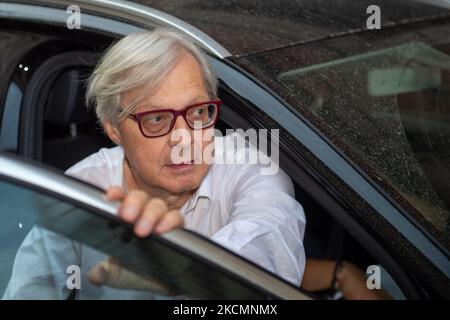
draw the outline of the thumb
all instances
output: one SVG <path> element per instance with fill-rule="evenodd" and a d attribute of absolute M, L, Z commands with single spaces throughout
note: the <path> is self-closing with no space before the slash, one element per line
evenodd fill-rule
<path fill-rule="evenodd" d="M 107 285 L 112 281 L 114 277 L 118 277 L 119 269 L 120 268 L 116 262 L 111 258 L 103 261 L 97 265 L 92 268 L 89 273 L 89 280 L 94 284 L 99 286 L 102 285 Z"/>
<path fill-rule="evenodd" d="M 107 196 L 108 200 L 115 201 L 119 201 L 123 200 L 126 194 L 125 190 L 121 187 L 117 186 L 111 186 L 113 187 L 109 187 L 106 191 L 106 198 Z"/>
<path fill-rule="evenodd" d="M 151 292 L 164 295 L 175 295 L 175 293 L 159 280 L 148 276 L 144 277 L 139 276 L 132 272 L 122 267 L 117 259 L 110 258 L 103 261 L 91 269 L 89 273 L 89 280 L 94 284 L 98 286 L 102 285 L 122 289 L 139 290 Z"/>

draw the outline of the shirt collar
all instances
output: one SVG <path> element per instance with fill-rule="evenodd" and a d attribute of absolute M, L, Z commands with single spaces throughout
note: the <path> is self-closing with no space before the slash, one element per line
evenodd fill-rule
<path fill-rule="evenodd" d="M 124 165 L 123 167 L 124 157 L 125 157 L 123 148 L 121 146 L 117 146 L 119 152 L 119 156 L 118 169 L 115 173 L 113 178 L 113 182 L 112 186 L 121 186 L 125 189 L 126 189 L 124 177 Z"/>
<path fill-rule="evenodd" d="M 212 167 L 210 167 L 208 172 L 197 190 L 191 198 L 183 206 L 181 211 L 187 213 L 194 209 L 197 204 L 199 198 L 206 198 L 211 201 L 212 199 Z"/>
<path fill-rule="evenodd" d="M 207 174 L 203 180 L 198 190 L 198 196 L 201 197 L 205 197 L 209 199 L 210 201 L 212 198 L 212 167 L 213 169 L 212 165 L 209 169 Z"/>

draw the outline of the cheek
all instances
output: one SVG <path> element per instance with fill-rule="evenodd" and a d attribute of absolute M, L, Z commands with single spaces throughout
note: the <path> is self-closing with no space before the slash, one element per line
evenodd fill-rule
<path fill-rule="evenodd" d="M 198 135 L 194 135 L 194 141 L 195 147 L 203 151 L 214 141 L 214 130 L 210 129 L 209 129 L 202 131 L 202 134 Z"/>
<path fill-rule="evenodd" d="M 214 131 L 213 129 L 209 129 L 204 131 L 202 135 L 200 135 L 201 139 L 196 139 L 194 144 L 197 151 L 201 153 L 203 163 L 205 163 L 208 165 L 212 164 L 214 155 Z"/>
<path fill-rule="evenodd" d="M 140 147 L 142 148 L 141 155 L 142 159 L 147 162 L 146 166 L 151 166 L 154 168 L 159 168 L 164 165 L 167 158 L 168 150 L 167 144 L 162 141 L 154 140 L 156 141 L 147 141 L 146 143 L 142 143 Z"/>
<path fill-rule="evenodd" d="M 161 167 L 164 163 L 164 156 L 167 151 L 167 143 L 163 137 L 150 139 L 142 136 L 137 136 L 133 134 L 129 134 L 124 141 L 123 146 L 128 158 L 140 172 L 153 173 L 160 170 Z"/>

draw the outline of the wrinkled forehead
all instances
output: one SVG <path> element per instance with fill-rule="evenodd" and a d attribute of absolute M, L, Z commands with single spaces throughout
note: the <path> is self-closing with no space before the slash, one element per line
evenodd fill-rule
<path fill-rule="evenodd" d="M 189 105 L 210 100 L 203 73 L 197 60 L 191 56 L 180 60 L 176 66 L 161 79 L 157 85 L 150 79 L 141 85 L 126 92 L 123 97 L 123 106 L 127 106 L 133 105 L 132 112 L 140 112 L 161 109 L 181 109 Z"/>

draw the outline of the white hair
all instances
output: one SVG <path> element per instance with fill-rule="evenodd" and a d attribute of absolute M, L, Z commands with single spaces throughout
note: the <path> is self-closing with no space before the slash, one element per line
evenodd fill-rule
<path fill-rule="evenodd" d="M 206 54 L 188 38 L 174 30 L 163 28 L 158 28 L 152 31 L 136 32 L 125 37 L 111 46 L 102 56 L 99 63 L 88 80 L 86 95 L 87 106 L 94 104 L 97 116 L 102 125 L 108 120 L 117 125 L 129 114 L 134 112 L 145 98 L 155 93 L 169 73 L 186 53 L 190 53 L 199 63 L 209 98 L 213 99 L 217 97 L 217 79 L 208 61 Z M 130 90 L 141 86 L 145 86 L 144 94 L 127 106 L 121 106 L 121 96 Z"/>

